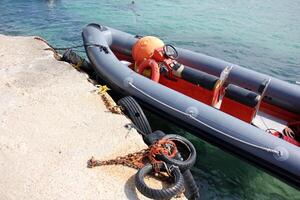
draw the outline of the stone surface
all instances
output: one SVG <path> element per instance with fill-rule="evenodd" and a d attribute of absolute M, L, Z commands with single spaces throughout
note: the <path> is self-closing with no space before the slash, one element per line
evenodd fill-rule
<path fill-rule="evenodd" d="M 0 35 L 0 148 L 0 193 L 1 199 L 145 199 L 134 187 L 134 176 L 136 170 L 121 166 L 106 166 L 89 169 L 85 163 L 93 156 L 97 159 L 108 159 L 146 148 L 140 136 L 133 130 L 128 132 L 124 125 L 130 122 L 125 116 L 110 113 L 105 107 L 99 95 L 94 92 L 96 88 L 88 82 L 85 74 L 80 73 L 67 63 L 58 61 L 53 56 L 53 52 L 45 50 L 48 46 L 32 37 L 13 37 Z"/>

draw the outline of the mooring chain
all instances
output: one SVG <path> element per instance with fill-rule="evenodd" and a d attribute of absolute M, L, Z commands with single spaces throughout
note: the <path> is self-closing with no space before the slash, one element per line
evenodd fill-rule
<path fill-rule="evenodd" d="M 88 167 L 91 168 L 98 166 L 109 165 L 121 165 L 129 167 L 136 169 L 139 169 L 143 167 L 143 159 L 148 156 L 150 149 L 151 148 L 147 148 L 137 152 L 128 154 L 124 156 L 119 156 L 114 159 L 106 160 L 100 161 L 102 160 L 95 160 L 93 156 L 88 162 Z"/>
<path fill-rule="evenodd" d="M 135 183 L 136 187 L 141 193 L 147 197 L 154 199 L 169 199 L 175 196 L 181 196 L 185 190 L 184 178 L 177 163 L 170 163 L 161 158 L 175 159 L 178 152 L 176 145 L 172 139 L 167 138 L 163 138 L 155 142 L 146 149 L 144 149 L 135 153 L 128 154 L 125 156 L 119 156 L 114 159 L 106 160 L 96 160 L 92 157 L 88 162 L 88 167 L 90 168 L 98 166 L 109 165 L 121 165 L 137 169 L 138 170 L 135 176 Z M 171 187 L 159 189 L 152 188 L 147 185 L 144 180 L 145 177 L 151 174 L 157 178 L 164 182 L 168 182 Z M 188 185 L 189 185 L 193 182 L 190 182 L 190 177 Z"/>
<path fill-rule="evenodd" d="M 114 159 L 106 160 L 97 160 L 93 157 L 89 160 L 88 161 L 87 165 L 90 169 L 91 168 L 98 166 L 109 165 L 121 165 L 137 169 L 139 169 L 143 167 L 146 161 L 150 162 L 154 166 L 158 163 L 163 162 L 156 159 L 156 155 L 160 154 L 164 154 L 169 157 L 174 157 L 177 152 L 176 144 L 171 141 L 167 140 L 161 140 L 146 148 L 134 153 L 131 153 L 124 156 L 119 156 Z"/>

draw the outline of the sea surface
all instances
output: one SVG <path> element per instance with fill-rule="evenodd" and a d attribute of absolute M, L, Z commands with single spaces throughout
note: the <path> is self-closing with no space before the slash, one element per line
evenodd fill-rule
<path fill-rule="evenodd" d="M 281 79 L 293 83 L 300 80 L 300 0 L 162 0 L 158 1 L 138 0 L 109 0 L 0 0 L 0 33 L 11 35 L 38 35 L 44 37 L 55 47 L 65 47 L 82 44 L 81 33 L 82 28 L 89 23 L 94 22 L 110 26 L 134 34 L 159 36 L 167 43 L 205 53 Z M 170 123 L 159 120 L 154 116 L 149 116 L 154 127 L 182 134 L 190 139 L 197 148 L 198 158 L 195 166 L 192 171 L 200 189 L 203 199 L 264 199 L 277 200 L 282 199 L 293 200 L 300 199 L 300 192 L 261 170 L 179 129 Z"/>

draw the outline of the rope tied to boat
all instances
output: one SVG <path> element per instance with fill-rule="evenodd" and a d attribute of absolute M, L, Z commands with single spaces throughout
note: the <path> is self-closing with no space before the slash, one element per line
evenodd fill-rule
<path fill-rule="evenodd" d="M 137 87 L 130 81 L 128 81 L 128 85 L 135 89 L 142 94 L 153 100 L 158 103 L 174 111 L 186 116 L 191 119 L 201 124 L 210 129 L 219 133 L 224 136 L 241 143 L 245 145 L 252 146 L 250 147 L 256 148 L 269 153 L 272 153 L 280 157 L 281 157 L 283 153 L 281 151 L 274 149 L 258 145 L 248 142 L 233 136 L 226 133 L 218 129 L 217 129 L 202 121 L 193 116 L 193 113 L 187 113 L 173 107 L 153 97 Z"/>
<path fill-rule="evenodd" d="M 99 47 L 102 52 L 102 50 L 106 52 L 104 53 L 109 53 L 108 51 L 108 47 L 100 44 L 89 43 L 81 45 L 78 45 L 66 47 L 54 47 L 47 42 L 47 41 L 42 38 L 38 37 L 35 37 L 35 39 L 40 40 L 44 42 L 50 47 L 55 50 L 62 50 L 75 49 L 79 48 L 92 46 Z"/>
<path fill-rule="evenodd" d="M 122 114 L 122 110 L 121 109 L 115 102 L 112 98 L 107 92 L 108 91 L 111 89 L 106 86 L 107 85 L 96 85 L 97 91 L 96 89 L 96 93 L 100 95 L 102 100 L 103 101 L 105 105 L 108 110 L 115 114 Z"/>
<path fill-rule="evenodd" d="M 40 37 L 34 37 L 34 39 L 41 41 L 48 45 L 51 48 L 47 48 L 44 50 L 50 50 L 54 51 L 54 52 L 57 56 L 59 54 L 55 51 L 72 49 L 77 49 L 79 48 L 92 46 L 99 47 L 100 51 L 104 51 L 107 55 L 109 52 L 108 47 L 100 44 L 88 43 L 80 45 L 76 45 L 67 47 L 55 47 L 50 44 L 44 39 Z"/>

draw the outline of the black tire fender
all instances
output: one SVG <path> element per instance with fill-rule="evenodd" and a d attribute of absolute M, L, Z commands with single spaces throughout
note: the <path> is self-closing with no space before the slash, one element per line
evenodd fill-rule
<path fill-rule="evenodd" d="M 179 135 L 173 134 L 169 134 L 165 136 L 161 139 L 169 139 L 175 142 L 175 143 L 179 143 L 184 147 L 184 151 L 188 151 L 188 155 L 186 159 L 182 156 L 187 153 L 185 152 L 180 152 L 181 156 L 183 159 L 170 158 L 162 154 L 161 155 L 157 155 L 159 159 L 165 162 L 170 165 L 174 165 L 179 167 L 181 171 L 184 171 L 191 168 L 195 163 L 196 161 L 196 150 L 192 143 L 187 139 Z"/>
<path fill-rule="evenodd" d="M 147 164 L 142 168 L 138 171 L 135 177 L 135 184 L 137 189 L 145 196 L 149 198 L 156 199 L 169 199 L 173 197 L 183 191 L 184 187 L 184 182 L 183 177 L 180 171 L 177 167 L 173 167 L 172 171 L 171 169 L 171 174 L 174 178 L 174 183 L 171 187 L 167 188 L 159 189 L 154 189 L 147 186 L 144 180 L 145 176 L 149 174 L 154 170 L 152 165 L 151 164 Z M 162 170 L 165 168 L 163 163 L 159 163 L 158 166 L 159 169 Z"/>
<path fill-rule="evenodd" d="M 143 111 L 138 103 L 134 98 L 130 96 L 127 96 L 122 98 L 118 101 L 118 105 L 121 106 L 122 109 L 125 114 L 132 120 L 133 124 L 137 127 L 137 131 L 141 134 L 143 135 L 152 133 L 152 130 L 150 125 Z"/>

